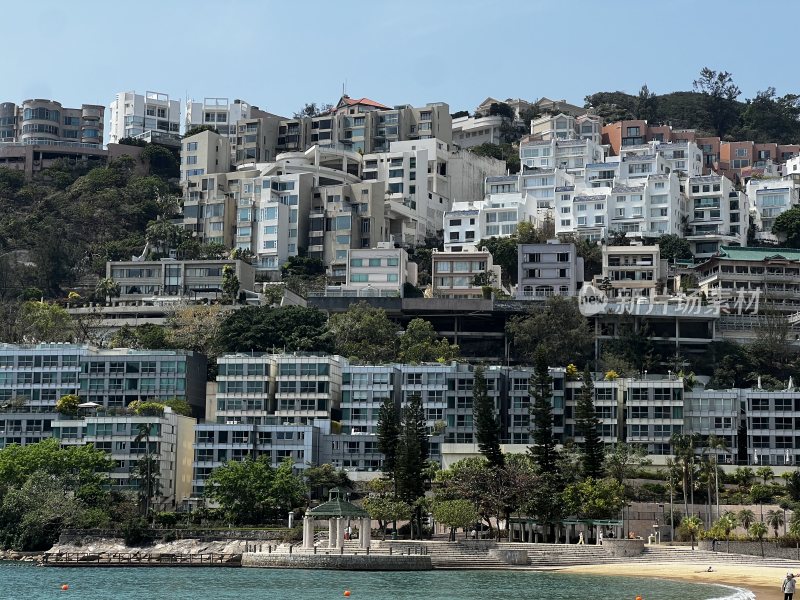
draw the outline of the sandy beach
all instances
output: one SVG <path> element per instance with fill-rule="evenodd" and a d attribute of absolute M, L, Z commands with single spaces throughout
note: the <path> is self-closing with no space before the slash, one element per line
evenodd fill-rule
<path fill-rule="evenodd" d="M 704 583 L 723 584 L 748 589 L 755 593 L 757 600 L 779 599 L 783 597 L 779 587 L 787 572 L 785 568 L 752 566 L 748 565 L 713 565 L 714 572 L 706 572 L 708 565 L 696 563 L 630 564 L 589 565 L 562 568 L 556 570 L 573 573 L 641 577 L 656 577 Z M 648 600 L 647 590 L 642 590 L 642 600 Z"/>

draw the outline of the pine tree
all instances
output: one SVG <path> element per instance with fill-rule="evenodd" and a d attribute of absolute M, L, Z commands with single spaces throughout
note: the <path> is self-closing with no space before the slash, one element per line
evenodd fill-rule
<path fill-rule="evenodd" d="M 427 430 L 424 412 L 420 396 L 415 395 L 410 398 L 408 405 L 404 409 L 397 451 L 396 471 L 395 475 L 397 495 L 404 501 L 415 508 L 412 518 L 412 526 L 416 522 L 416 531 L 421 533 L 421 505 L 416 501 L 425 495 L 425 480 L 423 474 L 428 456 L 428 449 Z"/>
<path fill-rule="evenodd" d="M 583 478 L 593 478 L 598 479 L 602 477 L 604 454 L 604 448 L 598 432 L 599 421 L 597 417 L 594 402 L 594 388 L 588 364 L 583 373 L 583 385 L 576 404 L 575 426 L 577 435 L 583 438 L 581 446 L 581 466 Z"/>
<path fill-rule="evenodd" d="M 384 455 L 383 468 L 383 472 L 394 480 L 395 476 L 397 457 L 397 451 L 400 432 L 400 426 L 398 412 L 392 398 L 386 398 L 380 408 L 378 416 L 377 435 L 378 449 Z"/>
<path fill-rule="evenodd" d="M 492 467 L 502 467 L 504 463 L 504 457 L 500 448 L 500 423 L 496 416 L 494 403 L 487 393 L 487 386 L 483 366 L 477 366 L 474 371 L 473 394 L 473 414 L 475 435 L 480 451 L 486 458 Z"/>
<path fill-rule="evenodd" d="M 420 396 L 416 394 L 409 399 L 408 405 L 403 409 L 403 416 L 398 438 L 395 471 L 398 493 L 402 499 L 411 504 L 424 495 L 424 483 L 423 472 L 428 455 L 427 431 L 424 412 Z"/>
<path fill-rule="evenodd" d="M 552 393 L 552 378 L 549 374 L 547 357 L 544 350 L 540 345 L 534 353 L 534 372 L 529 385 L 529 393 L 531 398 L 530 409 L 533 426 L 532 432 L 534 444 L 529 450 L 532 457 L 543 473 L 555 473 L 557 456 L 555 440 L 553 434 Z"/>

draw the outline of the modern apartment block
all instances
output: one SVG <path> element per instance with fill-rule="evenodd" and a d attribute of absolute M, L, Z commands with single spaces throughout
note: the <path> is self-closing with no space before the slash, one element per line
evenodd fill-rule
<path fill-rule="evenodd" d="M 230 170 L 231 162 L 231 151 L 229 139 L 221 134 L 207 130 L 182 139 L 180 163 L 180 181 L 187 185 L 190 177 L 194 177 L 217 173 L 224 173 Z"/>
<path fill-rule="evenodd" d="M 408 254 L 403 248 L 395 248 L 390 242 L 385 242 L 372 249 L 359 249 L 349 250 L 347 256 L 346 279 L 345 284 L 341 289 L 342 293 L 355 292 L 357 296 L 404 296 L 404 284 L 417 285 L 417 264 L 408 260 Z"/>
<path fill-rule="evenodd" d="M 583 115 L 575 116 L 563 113 L 551 114 L 543 115 L 531 121 L 530 136 L 531 140 L 576 139 L 587 139 L 599 146 L 602 142 L 602 120 L 597 115 Z"/>
<path fill-rule="evenodd" d="M 563 138 L 556 137 L 541 139 L 537 139 L 532 136 L 527 136 L 520 141 L 520 159 L 524 174 L 527 169 L 560 169 L 574 176 L 583 177 L 585 168 L 587 164 L 603 162 L 605 155 L 603 147 L 591 138 Z"/>
<path fill-rule="evenodd" d="M 659 246 L 609 246 L 605 245 L 602 249 L 602 275 L 595 277 L 595 286 L 602 286 L 602 281 L 608 279 L 610 286 L 606 291 L 608 297 L 647 297 L 651 298 L 659 293 L 664 284 L 663 278 L 666 274 L 666 265 L 661 262 Z"/>
<path fill-rule="evenodd" d="M 208 299 L 220 300 L 223 296 L 223 275 L 226 267 L 231 267 L 239 282 L 240 291 L 246 292 L 254 290 L 255 268 L 245 261 L 228 259 L 212 260 L 185 260 L 163 259 L 158 261 L 109 261 L 106 266 L 106 275 L 120 285 L 119 301 L 129 301 L 155 297 L 170 297 L 185 298 L 193 300 Z"/>
<path fill-rule="evenodd" d="M 236 136 L 237 130 L 236 123 L 241 120 L 259 116 L 262 111 L 248 102 L 238 99 L 231 100 L 225 97 L 205 97 L 202 101 L 188 100 L 186 104 L 185 127 L 186 131 L 199 126 L 209 126 L 214 127 L 216 132 L 230 139 Z"/>
<path fill-rule="evenodd" d="M 500 287 L 502 279 L 501 266 L 493 264 L 492 254 L 487 250 L 479 250 L 472 248 L 456 252 L 442 252 L 434 250 L 432 254 L 432 296 L 439 298 L 484 298 L 483 287 L 488 286 Z"/>
<path fill-rule="evenodd" d="M 0 102 L 0 143 L 18 143 L 28 145 L 76 146 L 87 145 L 86 147 L 102 147 L 104 132 L 104 115 L 105 109 L 102 105 L 84 104 L 79 108 L 67 108 L 55 100 L 39 99 L 27 99 L 19 105 L 12 102 Z"/>
<path fill-rule="evenodd" d="M 800 182 L 789 176 L 781 178 L 764 179 L 752 178 L 747 182 L 746 191 L 749 207 L 757 230 L 755 235 L 756 239 L 778 244 L 778 238 L 771 231 L 777 217 L 782 213 L 800 204 Z"/>
<path fill-rule="evenodd" d="M 83 345 L 61 344 L 40 344 L 32 346 L 5 345 L 0 346 L 0 404 L 5 405 L 5 411 L 0 417 L 0 447 L 13 443 L 24 444 L 36 442 L 51 436 L 56 404 L 60 396 L 77 393 L 83 402 L 89 402 L 108 409 L 122 409 L 135 400 L 157 400 L 179 399 L 188 401 L 197 415 L 201 415 L 205 407 L 206 360 L 193 352 L 161 350 L 97 349 Z"/>
<path fill-rule="evenodd" d="M 149 91 L 142 95 L 132 91 L 118 93 L 110 105 L 110 118 L 109 141 L 115 143 L 126 137 L 139 137 L 149 135 L 151 140 L 161 135 L 164 140 L 174 140 L 179 139 L 181 120 L 181 109 L 180 100 L 172 100 L 167 94 Z"/>
<path fill-rule="evenodd" d="M 157 493 L 153 496 L 153 509 L 157 511 L 172 510 L 191 495 L 194 453 L 193 449 L 196 421 L 192 418 L 179 415 L 166 406 L 163 414 L 150 416 L 130 414 L 120 415 L 109 415 L 104 411 L 87 409 L 91 414 L 75 418 L 58 418 L 52 422 L 52 435 L 63 446 L 79 446 L 91 444 L 97 449 L 107 452 L 116 463 L 116 467 L 110 475 L 113 488 L 119 491 L 141 492 L 148 483 L 137 474 L 137 465 L 142 459 L 153 458 L 156 462 Z"/>
<path fill-rule="evenodd" d="M 452 120 L 452 134 L 453 144 L 460 148 L 466 149 L 486 143 L 500 145 L 503 141 L 502 131 L 506 120 L 500 115 L 486 116 L 475 115 L 459 117 Z"/>
<path fill-rule="evenodd" d="M 276 467 L 285 460 L 290 459 L 296 471 L 301 471 L 311 465 L 320 464 L 321 438 L 323 431 L 329 431 L 329 426 L 320 428 L 313 425 L 297 425 L 242 423 L 203 423 L 197 425 L 195 431 L 193 472 L 191 483 L 191 497 L 193 501 L 203 499 L 206 482 L 212 471 L 230 461 L 237 461 L 267 457 L 271 466 Z"/>
<path fill-rule="evenodd" d="M 787 248 L 727 247 L 722 246 L 716 254 L 695 267 L 698 279 L 698 288 L 709 298 L 713 297 L 735 301 L 740 294 L 746 303 L 743 309 L 757 297 L 759 306 L 768 305 L 774 309 L 793 313 L 799 310 L 800 304 L 800 250 Z"/>
<path fill-rule="evenodd" d="M 721 175 L 707 175 L 696 177 L 690 177 L 685 184 L 686 195 L 688 200 L 686 238 L 691 244 L 693 254 L 697 258 L 707 258 L 717 252 L 721 246 L 745 246 L 747 242 L 747 232 L 749 221 L 749 208 L 747 195 L 735 189 L 730 179 Z"/>
<path fill-rule="evenodd" d="M 292 354 L 226 355 L 217 360 L 219 366 L 216 415 L 218 423 L 236 424 L 241 423 L 262 424 L 273 423 L 313 424 L 316 419 L 330 419 L 333 411 L 338 410 L 341 396 L 341 358 L 337 356 L 319 356 L 296 353 Z"/>
<path fill-rule="evenodd" d="M 575 297 L 584 279 L 584 259 L 577 256 L 575 245 L 571 243 L 560 243 L 556 239 L 544 244 L 518 244 L 518 281 L 515 297 L 521 300 L 544 300 L 555 295 L 569 297 Z"/>

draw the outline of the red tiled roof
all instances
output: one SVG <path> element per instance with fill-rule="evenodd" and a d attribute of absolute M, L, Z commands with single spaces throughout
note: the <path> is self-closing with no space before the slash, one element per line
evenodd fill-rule
<path fill-rule="evenodd" d="M 350 106 L 357 105 L 363 105 L 370 106 L 382 109 L 389 109 L 391 108 L 368 98 L 353 99 L 346 96 L 343 96 L 340 101 L 340 105 L 344 103 Z"/>

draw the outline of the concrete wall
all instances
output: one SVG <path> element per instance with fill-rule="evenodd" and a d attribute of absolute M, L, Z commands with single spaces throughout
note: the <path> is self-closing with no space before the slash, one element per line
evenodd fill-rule
<path fill-rule="evenodd" d="M 610 556 L 617 557 L 629 557 L 641 555 L 644 550 L 644 539 L 622 539 L 604 538 L 602 546 Z"/>
<path fill-rule="evenodd" d="M 761 544 L 757 541 L 732 541 L 729 543 L 723 540 L 718 540 L 716 544 L 716 551 L 719 553 L 741 554 L 761 557 Z M 800 561 L 800 548 L 796 547 L 778 547 L 773 540 L 765 538 L 763 544 L 764 557 L 780 558 Z M 698 548 L 702 550 L 712 550 L 712 540 L 701 540 L 698 544 Z"/>
<path fill-rule="evenodd" d="M 432 569 L 430 556 L 408 556 L 364 555 L 280 554 L 250 553 L 242 555 L 242 567 L 311 569 L 346 570 L 387 571 L 405 571 L 428 570 Z"/>

